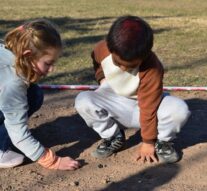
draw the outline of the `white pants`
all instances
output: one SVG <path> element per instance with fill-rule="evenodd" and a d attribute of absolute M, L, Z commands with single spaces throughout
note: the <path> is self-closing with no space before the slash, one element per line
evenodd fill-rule
<path fill-rule="evenodd" d="M 119 123 L 128 128 L 135 128 L 140 129 L 139 116 L 140 111 L 138 105 L 137 100 L 127 98 L 116 94 L 110 87 L 107 83 L 103 83 L 96 91 L 87 91 L 79 93 L 75 100 L 75 107 L 77 111 L 80 115 L 85 121 L 88 126 L 93 128 L 100 136 L 102 138 L 110 138 L 119 131 Z M 182 100 L 176 97 L 172 96 L 165 96 L 162 101 L 158 109 L 157 115 L 158 119 L 158 127 L 157 125 L 158 133 L 158 139 L 162 141 L 169 141 L 173 139 L 180 130 L 187 120 L 190 114 L 187 104 Z"/>

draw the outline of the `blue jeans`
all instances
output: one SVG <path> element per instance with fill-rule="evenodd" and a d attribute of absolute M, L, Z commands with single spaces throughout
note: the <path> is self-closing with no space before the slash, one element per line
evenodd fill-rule
<path fill-rule="evenodd" d="M 28 117 L 29 117 L 35 112 L 40 109 L 40 108 L 43 103 L 44 96 L 43 93 L 42 89 L 37 85 L 35 84 L 31 84 L 27 91 L 27 96 L 29 109 L 28 112 Z M 6 128 L 4 126 L 0 126 L 0 146 L 0 150 L 6 151 L 10 146 L 11 145 L 11 141 L 8 135 Z M 0 110 L 0 125 L 4 122 L 4 116 L 2 112 Z"/>

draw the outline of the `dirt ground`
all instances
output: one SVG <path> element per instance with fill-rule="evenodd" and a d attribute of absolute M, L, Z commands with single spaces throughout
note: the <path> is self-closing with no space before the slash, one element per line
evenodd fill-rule
<path fill-rule="evenodd" d="M 178 163 L 169 165 L 157 164 L 143 164 L 140 162 L 135 162 L 133 157 L 138 145 L 140 141 L 140 134 L 133 129 L 126 131 L 127 140 L 125 148 L 120 152 L 104 160 L 93 159 L 90 154 L 92 150 L 96 148 L 100 140 L 97 134 L 87 127 L 83 120 L 79 117 L 73 107 L 74 99 L 79 91 L 56 91 L 45 91 L 45 101 L 43 107 L 36 113 L 31 118 L 29 123 L 34 136 L 38 138 L 45 146 L 50 147 L 60 155 L 64 156 L 68 155 L 80 161 L 83 167 L 75 171 L 60 171 L 48 170 L 43 168 L 37 164 L 32 162 L 27 159 L 24 164 L 18 167 L 10 169 L 0 169 L 0 191 L 74 191 L 165 191 L 207 191 L 207 107 L 207 96 L 206 92 L 172 92 L 172 94 L 179 96 L 185 99 L 192 113 L 191 117 L 180 133 L 175 141 L 175 145 L 182 155 L 182 159 Z"/>

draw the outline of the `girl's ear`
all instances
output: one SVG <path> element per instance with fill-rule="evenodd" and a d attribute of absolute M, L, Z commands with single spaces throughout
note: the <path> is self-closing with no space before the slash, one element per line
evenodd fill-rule
<path fill-rule="evenodd" d="M 31 55 L 32 51 L 30 50 L 26 50 L 22 53 L 24 54 L 22 55 L 27 57 Z"/>

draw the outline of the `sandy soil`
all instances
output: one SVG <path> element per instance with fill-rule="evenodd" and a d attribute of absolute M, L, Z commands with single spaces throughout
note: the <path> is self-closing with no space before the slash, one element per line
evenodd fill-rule
<path fill-rule="evenodd" d="M 74 98 L 78 91 L 45 91 L 45 102 L 43 106 L 37 113 L 33 115 L 29 122 L 33 133 L 45 146 L 50 147 L 60 155 L 63 156 L 68 155 L 80 161 L 83 167 L 75 171 L 59 171 L 47 170 L 35 163 L 33 163 L 27 159 L 24 164 L 18 167 L 10 169 L 0 169 L 0 191 L 57 191 L 149 191 L 153 190 L 160 191 L 187 191 L 191 190 L 195 191 L 203 191 L 207 190 L 207 121 L 207 94 L 204 92 L 180 92 L 172 93 L 185 99 L 190 107 L 192 114 L 188 122 L 184 127 L 175 141 L 175 145 L 182 155 L 182 159 L 178 163 L 169 165 L 157 164 L 142 164 L 139 162 L 135 162 L 133 157 L 138 145 L 140 141 L 140 134 L 133 129 L 126 130 L 127 142 L 125 148 L 120 152 L 104 160 L 93 159 L 89 153 L 98 145 L 100 139 L 97 134 L 87 127 L 83 120 L 79 117 L 73 107 Z"/>

